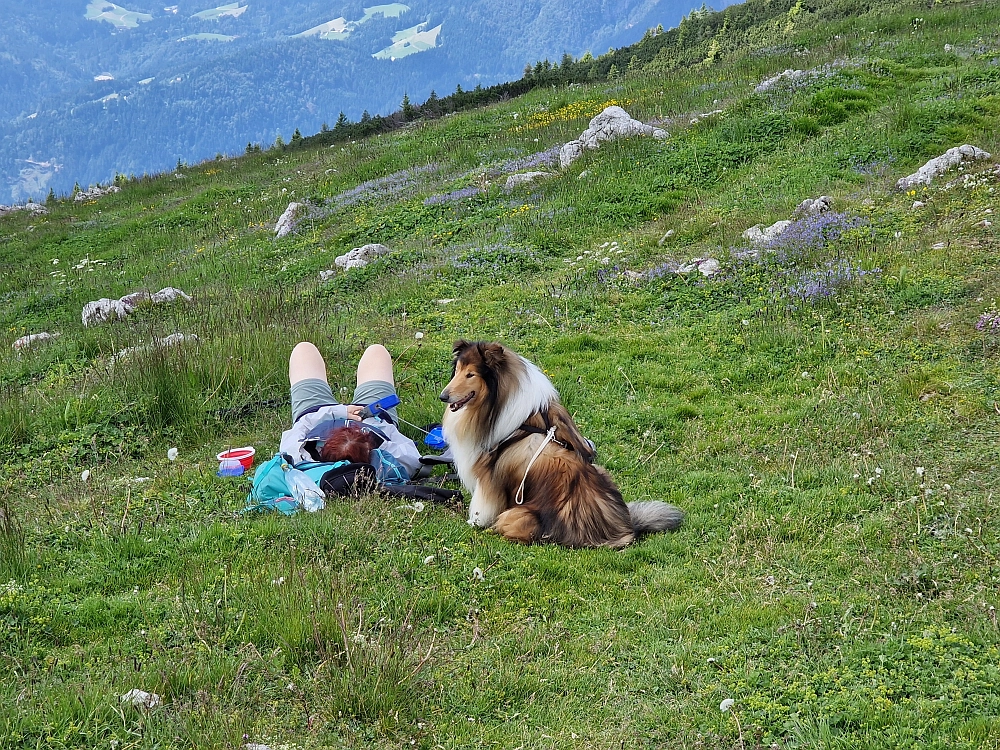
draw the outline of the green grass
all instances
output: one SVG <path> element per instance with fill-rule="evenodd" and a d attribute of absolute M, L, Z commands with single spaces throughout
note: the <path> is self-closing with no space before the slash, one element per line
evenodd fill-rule
<path fill-rule="evenodd" d="M 894 181 L 955 144 L 1000 151 L 1000 11 L 986 3 L 893 4 L 874 13 L 835 1 L 749 33 L 755 46 L 693 67 L 658 59 L 613 81 L 551 90 L 358 142 L 218 159 L 163 176 L 125 181 L 122 192 L 90 202 L 55 201 L 46 216 L 9 215 L 0 223 L 0 633 L 0 747 L 55 748 L 422 747 L 978 748 L 999 746 L 996 477 L 1000 339 L 975 324 L 999 299 L 996 228 L 979 224 L 999 210 L 994 162 L 965 166 L 913 195 L 895 191 Z M 454 338 L 499 339 L 543 366 L 629 500 L 663 499 L 685 508 L 686 524 L 675 534 L 649 536 L 621 552 L 514 546 L 467 525 L 462 507 L 413 508 L 374 497 L 331 503 L 323 513 L 286 518 L 242 515 L 247 482 L 215 478 L 215 454 L 226 446 L 251 444 L 266 458 L 288 422 L 287 356 L 297 340 L 313 340 L 327 356 L 333 391 L 352 388 L 357 356 L 373 341 L 386 343 L 395 356 L 404 418 L 419 425 L 439 420 Z M 614 99 L 640 120 L 662 119 L 671 138 L 607 143 L 557 176 L 506 194 L 501 164 L 577 137 L 593 112 Z M 841 230 L 754 261 L 739 257 L 744 228 L 788 218 L 800 200 L 833 195 Z M 292 199 L 320 204 L 369 180 L 416 167 L 392 194 L 330 210 L 275 242 L 273 223 Z M 124 321 L 83 329 L 79 313 L 87 301 L 166 285 L 189 292 L 192 303 L 141 309 Z M 337 255 L 365 242 L 384 242 L 396 251 L 368 268 L 318 280 Z M 838 62 L 803 85 L 756 95 L 752 87 L 781 70 L 816 68 Z M 114 353 L 175 332 L 194 333 L 198 342 L 115 361 Z M 665 264 L 710 256 L 723 262 L 719 277 L 675 276 Z M 133 687 L 162 695 L 164 705 L 146 713 L 118 702 Z M 9 343 L 41 329 L 63 334 L 46 346 L 15 355 Z M 483 192 L 455 202 L 425 205 L 425 198 L 472 186 Z M 831 295 L 795 294 L 820 278 Z"/>

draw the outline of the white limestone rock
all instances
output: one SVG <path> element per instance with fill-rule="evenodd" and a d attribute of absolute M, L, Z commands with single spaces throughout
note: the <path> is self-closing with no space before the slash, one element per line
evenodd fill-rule
<path fill-rule="evenodd" d="M 304 203 L 291 202 L 278 220 L 274 228 L 274 232 L 277 238 L 285 237 L 295 229 L 301 211 L 304 207 Z"/>
<path fill-rule="evenodd" d="M 759 247 L 764 245 L 780 236 L 792 223 L 790 220 L 781 220 L 767 227 L 758 224 L 749 228 L 742 233 L 742 237 L 750 242 L 752 246 Z"/>
<path fill-rule="evenodd" d="M 99 185 L 93 186 L 79 192 L 74 196 L 74 201 L 79 202 L 90 200 L 95 200 L 105 195 L 117 193 L 122 189 L 118 186 L 113 184 L 103 188 Z"/>
<path fill-rule="evenodd" d="M 568 167 L 579 158 L 583 154 L 585 149 L 582 141 L 577 139 L 568 142 L 561 147 L 559 155 L 560 163 L 560 168 L 564 169 Z"/>
<path fill-rule="evenodd" d="M 82 322 L 85 327 L 103 323 L 113 319 L 122 319 L 128 316 L 142 303 L 161 304 L 182 300 L 189 303 L 192 298 L 182 290 L 172 287 L 167 287 L 154 293 L 143 290 L 126 295 L 117 300 L 105 298 L 87 303 L 84 307 L 82 313 Z"/>
<path fill-rule="evenodd" d="M 644 136 L 662 139 L 668 137 L 668 132 L 634 119 L 622 108 L 617 106 L 609 106 L 593 118 L 587 128 L 578 139 L 566 143 L 560 150 L 560 167 L 566 168 L 582 155 L 585 149 L 598 149 L 601 143 L 622 138 Z"/>
<path fill-rule="evenodd" d="M 136 346 L 124 348 L 111 357 L 111 362 L 117 362 L 126 359 L 137 354 L 152 351 L 156 349 L 170 347 L 188 343 L 198 343 L 199 337 L 195 334 L 174 333 L 162 338 L 154 338 L 150 344 L 141 344 Z"/>
<path fill-rule="evenodd" d="M 916 172 L 897 181 L 896 186 L 898 190 L 907 190 L 916 185 L 929 185 L 934 178 L 961 164 L 965 161 L 988 160 L 992 158 L 991 154 L 983 150 L 968 144 L 948 149 L 944 154 L 928 161 Z"/>
<path fill-rule="evenodd" d="M 823 195 L 817 198 L 807 199 L 801 202 L 792 214 L 797 217 L 815 215 L 827 212 L 832 209 L 834 199 L 830 196 Z"/>
<path fill-rule="evenodd" d="M 754 89 L 755 93 L 765 93 L 775 88 L 784 83 L 793 83 L 809 76 L 809 71 L 794 69 L 787 69 L 771 77 L 763 80 Z"/>
<path fill-rule="evenodd" d="M 521 173 L 510 175 L 507 179 L 505 185 L 505 190 L 510 191 L 520 186 L 534 182 L 534 181 L 552 176 L 552 173 L 544 171 L 531 171 L 529 172 Z"/>
<path fill-rule="evenodd" d="M 43 205 L 36 203 L 30 202 L 24 204 L 0 205 L 0 217 L 16 212 L 23 211 L 33 215 L 43 215 L 48 213 L 47 209 Z"/>
<path fill-rule="evenodd" d="M 39 332 L 41 333 L 29 334 L 21 337 L 14 341 L 12 347 L 16 352 L 21 352 L 40 344 L 52 341 L 60 336 L 60 333 Z"/>
<path fill-rule="evenodd" d="M 337 267 L 347 269 L 364 267 L 377 258 L 383 255 L 390 253 L 391 249 L 383 244 L 373 243 L 352 250 L 345 254 L 337 257 L 334 262 Z"/>
<path fill-rule="evenodd" d="M 82 322 L 85 327 L 100 324 L 112 319 L 123 319 L 131 313 L 134 307 L 127 305 L 118 299 L 103 298 L 86 303 L 82 311 Z"/>
<path fill-rule="evenodd" d="M 319 273 L 320 282 L 324 282 L 335 276 L 337 272 L 334 270 L 321 270 Z"/>
<path fill-rule="evenodd" d="M 716 275 L 721 269 L 721 264 L 714 258 L 707 257 L 705 258 L 698 258 L 692 259 L 689 263 L 679 266 L 676 270 L 676 274 L 685 274 L 697 271 L 707 278 Z"/>

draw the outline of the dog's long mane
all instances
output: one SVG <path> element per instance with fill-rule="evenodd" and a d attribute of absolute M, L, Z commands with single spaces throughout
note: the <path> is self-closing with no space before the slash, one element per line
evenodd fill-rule
<path fill-rule="evenodd" d="M 470 424 L 467 425 L 480 452 L 488 452 L 509 436 L 534 413 L 548 409 L 549 405 L 558 402 L 558 394 L 552 383 L 535 364 L 506 348 L 482 342 L 460 342 L 455 345 L 457 367 L 460 362 L 474 366 L 486 385 L 486 398 L 478 409 L 468 415 Z"/>

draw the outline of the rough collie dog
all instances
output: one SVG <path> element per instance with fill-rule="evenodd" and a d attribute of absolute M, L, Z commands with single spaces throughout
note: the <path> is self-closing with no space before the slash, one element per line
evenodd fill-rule
<path fill-rule="evenodd" d="M 678 528 L 684 515 L 678 508 L 663 502 L 624 502 L 618 488 L 605 469 L 594 463 L 594 446 L 582 436 L 567 410 L 561 405 L 555 388 L 537 366 L 498 343 L 456 341 L 453 377 L 439 398 L 447 404 L 441 424 L 462 482 L 472 493 L 468 523 L 481 527 L 491 527 L 507 539 L 521 543 L 552 542 L 571 547 L 623 547 L 633 541 L 637 534 Z"/>

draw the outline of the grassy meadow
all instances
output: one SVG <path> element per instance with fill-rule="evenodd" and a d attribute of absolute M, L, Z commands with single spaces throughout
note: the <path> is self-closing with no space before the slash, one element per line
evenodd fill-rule
<path fill-rule="evenodd" d="M 967 163 L 911 193 L 894 183 L 946 149 L 968 143 L 1000 156 L 1000 8 L 989 2 L 884 3 L 871 13 L 839 0 L 761 24 L 754 48 L 675 70 L 661 59 L 589 85 L 539 89 L 513 100 L 334 147 L 276 148 L 123 182 L 123 191 L 90 201 L 54 200 L 43 217 L 15 212 L 0 221 L 0 748 L 428 748 L 1000 748 L 1000 636 L 997 623 L 1000 389 L 999 159 Z M 313 340 L 327 356 L 333 391 L 349 393 L 363 347 L 382 341 L 395 356 L 403 418 L 420 426 L 439 420 L 454 338 L 498 339 L 542 366 L 629 500 L 665 499 L 688 513 L 678 533 L 649 536 L 620 552 L 515 546 L 467 525 L 463 507 L 416 507 L 374 496 L 332 503 L 322 513 L 284 517 L 242 515 L 248 480 L 216 478 L 215 454 L 229 446 L 255 445 L 258 461 L 272 454 L 289 420 L 287 358 L 295 341 Z M 553 148 L 579 135 L 591 117 L 612 102 L 671 136 L 610 142 L 552 177 L 505 192 L 506 175 L 552 163 Z M 124 320 L 83 328 L 80 311 L 88 301 L 170 286 L 187 291 L 192 302 L 141 308 Z M 800 219 L 759 255 L 741 235 L 749 226 L 789 219 L 802 199 L 833 196 L 831 212 Z M 376 241 L 394 250 L 370 266 L 319 279 L 340 253 Z M 272 226 L 291 200 L 312 206 L 295 233 L 275 241 Z M 119 701 L 133 687 L 160 695 L 163 704 L 147 710 Z M 678 266 L 707 256 L 721 262 L 719 274 L 677 273 Z M 787 68 L 810 72 L 759 94 L 754 86 Z M 62 335 L 18 354 L 12 341 L 43 330 Z M 176 332 L 199 339 L 163 349 L 149 342 Z"/>

